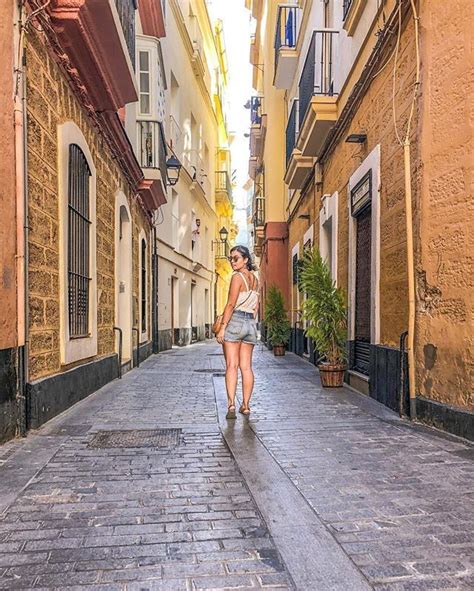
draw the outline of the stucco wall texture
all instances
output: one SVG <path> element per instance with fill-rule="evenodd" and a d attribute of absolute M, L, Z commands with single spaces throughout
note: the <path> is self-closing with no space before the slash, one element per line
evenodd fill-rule
<path fill-rule="evenodd" d="M 29 277 L 30 381 L 65 369 L 60 360 L 59 224 L 57 127 L 66 121 L 74 121 L 84 134 L 97 170 L 97 285 L 98 323 L 98 356 L 110 354 L 115 351 L 114 315 L 115 283 L 114 279 L 115 197 L 119 189 L 129 195 L 126 182 L 119 168 L 113 161 L 110 152 L 82 110 L 64 75 L 47 51 L 39 35 L 33 32 L 27 38 L 28 161 L 29 213 Z M 144 227 L 148 236 L 149 226 L 136 200 L 129 198 L 133 229 L 133 253 L 134 279 L 132 292 L 135 324 L 138 324 L 138 236 L 140 227 Z"/>
<path fill-rule="evenodd" d="M 0 299 L 2 311 L 0 315 L 0 350 L 15 347 L 17 343 L 17 308 L 16 247 L 16 218 L 15 163 L 13 83 L 12 72 L 14 67 L 13 60 L 13 2 L 1 2 L 0 7 L 0 52 L 2 63 L 0 70 L 0 103 L 2 107 L 0 111 L 0 210 L 3 222 L 0 226 L 0 243 L 2 247 L 0 251 Z"/>
<path fill-rule="evenodd" d="M 418 393 L 428 398 L 454 405 L 474 409 L 474 289 L 474 200 L 473 195 L 474 149 L 473 133 L 474 123 L 473 111 L 474 81 L 473 73 L 472 34 L 474 27 L 474 6 L 471 0 L 453 0 L 448 3 L 440 0 L 421 3 L 422 76 L 423 111 L 420 123 L 421 151 L 423 170 L 419 208 L 419 224 L 417 261 L 417 314 L 416 341 Z"/>

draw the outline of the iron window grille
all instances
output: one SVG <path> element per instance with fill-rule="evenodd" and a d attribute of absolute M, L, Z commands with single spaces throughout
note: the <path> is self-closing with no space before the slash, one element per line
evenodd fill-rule
<path fill-rule="evenodd" d="M 299 268 L 300 268 L 298 256 L 297 254 L 294 254 L 292 258 L 292 277 L 293 285 L 297 285 L 298 283 Z"/>
<path fill-rule="evenodd" d="M 90 265 L 90 182 L 91 172 L 85 156 L 81 149 L 75 144 L 70 144 L 69 149 L 68 178 L 68 300 L 69 334 L 71 338 L 81 338 L 89 335 Z"/>
<path fill-rule="evenodd" d="M 313 31 L 310 45 L 308 51 L 299 83 L 299 124 L 301 128 L 313 96 L 318 95 L 329 96 L 333 96 L 337 94 L 334 85 L 334 73 L 333 66 L 335 54 L 335 36 L 339 32 L 330 30 Z"/>
<path fill-rule="evenodd" d="M 343 20 L 345 20 L 348 14 L 352 4 L 353 0 L 343 0 Z"/>
<path fill-rule="evenodd" d="M 298 130 L 298 109 L 299 103 L 298 99 L 295 99 L 291 108 L 287 124 L 286 131 L 286 165 L 288 166 L 289 161 L 294 148 L 295 148 Z"/>
<path fill-rule="evenodd" d="M 146 332 L 147 326 L 147 259 L 147 248 L 146 241 L 142 238 L 141 247 L 141 328 L 142 332 Z"/>

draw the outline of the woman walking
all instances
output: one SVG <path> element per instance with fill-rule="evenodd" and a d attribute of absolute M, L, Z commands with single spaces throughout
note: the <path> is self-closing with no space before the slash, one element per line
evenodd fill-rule
<path fill-rule="evenodd" d="M 256 317 L 259 303 L 258 286 L 258 281 L 254 274 L 255 269 L 248 248 L 244 246 L 236 246 L 230 250 L 229 260 L 234 272 L 231 281 L 227 303 L 224 310 L 221 328 L 216 336 L 217 340 L 223 347 L 226 364 L 226 374 L 225 378 L 228 401 L 227 419 L 236 419 L 235 397 L 237 387 L 239 367 L 242 377 L 243 402 L 238 411 L 247 417 L 250 413 L 249 403 L 253 391 L 254 377 L 252 366 L 253 349 L 257 341 Z"/>

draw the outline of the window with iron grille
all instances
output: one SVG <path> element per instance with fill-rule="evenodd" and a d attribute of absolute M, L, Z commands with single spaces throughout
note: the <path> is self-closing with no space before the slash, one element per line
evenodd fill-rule
<path fill-rule="evenodd" d="M 292 275 L 293 285 L 296 285 L 298 282 L 298 276 L 299 266 L 298 255 L 294 254 L 292 258 Z"/>
<path fill-rule="evenodd" d="M 142 332 L 146 332 L 147 328 L 147 248 L 146 241 L 142 238 L 141 247 L 141 328 Z"/>
<path fill-rule="evenodd" d="M 68 176 L 68 299 L 69 333 L 71 338 L 87 337 L 89 333 L 90 267 L 90 182 L 91 172 L 86 157 L 80 148 L 75 144 L 70 144 L 69 149 Z"/>

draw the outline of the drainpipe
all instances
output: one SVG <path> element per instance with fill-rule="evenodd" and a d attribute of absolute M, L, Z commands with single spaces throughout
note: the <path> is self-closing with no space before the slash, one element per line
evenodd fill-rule
<path fill-rule="evenodd" d="M 15 165 L 17 234 L 17 307 L 18 319 L 17 323 L 18 353 L 18 367 L 17 396 L 19 412 L 19 431 L 21 436 L 26 436 L 27 420 L 26 387 L 29 375 L 28 364 L 28 215 L 27 149 L 27 131 L 26 82 L 25 78 L 26 56 L 24 41 L 24 33 L 21 13 L 17 23 L 20 30 L 18 45 L 17 84 L 14 100 Z"/>
<path fill-rule="evenodd" d="M 414 22 L 415 34 L 416 66 L 416 72 L 413 97 L 405 138 L 403 142 L 404 160 L 405 195 L 406 226 L 407 242 L 408 300 L 408 361 L 410 413 L 410 418 L 416 421 L 416 385 L 415 354 L 414 350 L 415 340 L 414 336 L 415 330 L 416 303 L 415 290 L 414 248 L 413 243 L 413 223 L 412 198 L 410 138 L 411 126 L 420 85 L 420 56 L 419 33 L 419 18 L 414 0 L 410 0 Z M 399 40 L 401 23 L 399 20 Z M 395 69 L 397 64 L 395 57 Z"/>
<path fill-rule="evenodd" d="M 406 218 L 407 252 L 408 292 L 408 336 L 407 340 L 408 358 L 409 391 L 410 409 L 410 419 L 416 420 L 416 399 L 415 362 L 414 341 L 416 304 L 415 299 L 415 282 L 413 238 L 412 199 L 410 143 L 409 139 L 406 139 L 404 143 L 405 202 Z"/>
<path fill-rule="evenodd" d="M 158 338 L 158 262 L 157 243 L 156 226 L 153 225 L 152 237 L 153 241 L 152 262 L 152 350 L 154 354 L 159 353 Z"/>

